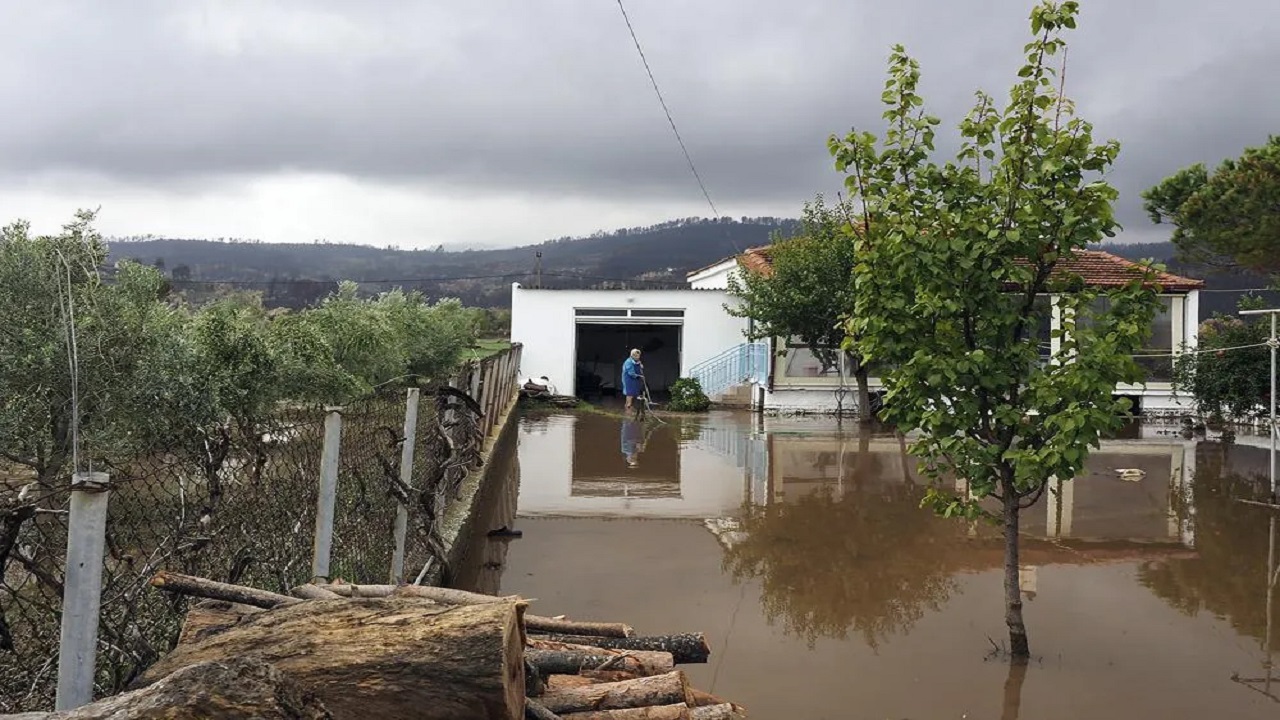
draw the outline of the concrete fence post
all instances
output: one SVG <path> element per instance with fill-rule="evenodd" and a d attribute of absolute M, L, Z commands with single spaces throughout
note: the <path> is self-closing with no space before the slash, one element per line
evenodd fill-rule
<path fill-rule="evenodd" d="M 330 564 L 334 526 L 342 421 L 341 408 L 326 408 L 325 432 L 322 451 L 313 552 L 312 580 L 330 580 Z"/>
<path fill-rule="evenodd" d="M 403 489 L 408 493 L 412 489 L 414 456 L 420 397 L 419 388 L 410 388 L 407 392 L 407 396 L 399 474 Z M 398 508 L 394 526 L 394 547 L 389 582 L 393 585 L 403 583 L 409 513 L 407 502 L 401 501 Z"/>
<path fill-rule="evenodd" d="M 96 654 L 102 590 L 106 525 L 108 508 L 110 479 L 106 472 L 74 473 L 72 481 L 68 526 L 68 532 L 55 709 L 59 711 L 71 710 L 90 703 L 93 699 Z"/>

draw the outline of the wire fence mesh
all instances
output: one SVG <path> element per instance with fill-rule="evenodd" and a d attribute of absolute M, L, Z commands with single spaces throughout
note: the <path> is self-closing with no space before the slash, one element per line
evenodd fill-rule
<path fill-rule="evenodd" d="M 117 693 L 176 644 L 188 603 L 184 597 L 154 590 L 148 583 L 158 571 L 166 570 L 285 593 L 311 579 L 326 408 L 311 406 L 285 408 L 265 418 L 202 429 L 199 438 L 122 457 L 102 454 L 111 478 L 94 696 Z M 451 382 L 423 387 L 418 408 L 411 479 L 407 487 L 399 478 L 406 408 L 406 386 L 385 387 L 343 407 L 337 490 L 335 497 L 330 576 L 351 582 L 385 583 L 391 575 L 396 513 L 403 502 L 409 515 L 405 547 L 405 574 L 410 583 L 448 564 L 439 522 L 468 472 L 479 465 L 486 431 L 493 425 L 481 408 L 500 409 L 515 389 L 516 350 L 466 365 Z M 66 478 L 41 484 L 23 466 L 0 465 L 0 713 L 50 709 L 54 702 L 71 491 Z"/>

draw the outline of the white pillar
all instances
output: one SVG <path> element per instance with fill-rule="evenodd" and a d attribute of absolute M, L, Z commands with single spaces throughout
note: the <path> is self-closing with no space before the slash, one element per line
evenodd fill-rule
<path fill-rule="evenodd" d="M 325 423 L 325 431 L 321 462 L 315 533 L 313 547 L 313 562 L 312 573 L 313 579 L 330 580 L 330 566 L 338 475 L 342 417 L 339 408 L 329 408 Z"/>
<path fill-rule="evenodd" d="M 419 388 L 410 388 L 407 392 L 407 396 L 399 474 L 402 489 L 407 493 L 412 489 L 414 455 L 420 395 Z M 394 527 L 394 546 L 390 577 L 390 584 L 399 584 L 403 582 L 408 523 L 408 507 L 406 502 L 401 502 L 398 507 Z"/>
<path fill-rule="evenodd" d="M 91 703 L 93 699 L 96 653 L 101 602 L 104 551 L 110 480 L 106 473 L 77 473 L 73 476 L 68 523 L 68 533 L 55 710 L 60 711 L 71 710 Z"/>

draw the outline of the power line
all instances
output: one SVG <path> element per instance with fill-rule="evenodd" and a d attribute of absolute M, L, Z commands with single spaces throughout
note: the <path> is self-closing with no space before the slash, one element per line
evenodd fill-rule
<path fill-rule="evenodd" d="M 720 215 L 716 206 L 710 197 L 709 193 L 678 130 L 668 106 L 659 88 L 657 81 L 644 53 L 633 26 L 623 4 L 623 0 L 617 0 L 617 4 L 657 97 L 668 120 L 671 128 L 692 173 L 714 216 L 718 219 Z"/>

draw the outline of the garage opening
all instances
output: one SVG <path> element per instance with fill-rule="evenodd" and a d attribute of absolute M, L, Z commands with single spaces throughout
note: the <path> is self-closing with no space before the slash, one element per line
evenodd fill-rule
<path fill-rule="evenodd" d="M 576 366 L 575 395 L 585 398 L 620 395 L 622 366 L 632 348 L 640 349 L 650 392 L 655 395 L 664 394 L 679 377 L 681 358 L 682 326 L 678 317 L 672 322 L 612 322 L 597 320 L 583 321 L 580 315 L 576 335 Z M 650 318 L 656 311 L 646 311 Z M 628 313 L 627 309 L 615 312 Z"/>

